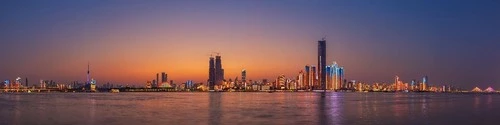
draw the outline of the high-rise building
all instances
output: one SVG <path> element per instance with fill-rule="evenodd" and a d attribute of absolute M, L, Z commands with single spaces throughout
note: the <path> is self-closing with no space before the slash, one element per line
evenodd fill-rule
<path fill-rule="evenodd" d="M 311 76 L 310 66 L 308 65 L 305 66 L 305 71 L 304 84 L 304 88 L 306 89 L 310 89 L 310 86 L 312 82 L 310 81 L 313 80 L 309 77 Z"/>
<path fill-rule="evenodd" d="M 396 91 L 399 91 L 400 89 L 398 83 L 400 83 L 399 80 L 399 76 L 395 76 L 394 81 L 394 87 Z"/>
<path fill-rule="evenodd" d="M 209 84 L 209 88 L 210 90 L 214 90 L 215 85 L 222 85 L 224 78 L 224 69 L 222 69 L 221 58 L 222 57 L 218 55 L 215 57 L 215 61 L 213 57 L 210 57 L 209 64 L 209 80 L 207 81 Z"/>
<path fill-rule="evenodd" d="M 286 79 L 284 75 L 285 74 L 281 74 L 278 78 L 277 80 L 276 87 L 276 88 L 281 89 L 286 89 L 287 88 L 286 85 Z"/>
<path fill-rule="evenodd" d="M 156 82 L 153 87 L 158 87 L 160 83 L 159 78 L 159 73 L 157 73 L 156 76 Z"/>
<path fill-rule="evenodd" d="M 326 73 L 325 71 L 326 76 L 325 81 L 326 85 L 326 89 L 331 90 L 334 88 L 332 82 L 333 84 L 332 79 L 332 73 L 331 71 L 332 67 L 330 66 L 326 66 Z"/>
<path fill-rule="evenodd" d="M 209 90 L 214 90 L 216 76 L 215 71 L 215 62 L 213 57 L 210 57 L 209 62 L 209 80 L 207 81 L 209 86 Z"/>
<path fill-rule="evenodd" d="M 28 80 L 27 76 L 25 79 L 25 86 L 28 87 L 29 87 Z"/>
<path fill-rule="evenodd" d="M 326 88 L 326 40 L 323 38 L 322 40 L 318 41 L 318 77 L 318 83 L 320 84 L 319 86 L 320 88 L 318 89 L 325 90 Z"/>
<path fill-rule="evenodd" d="M 422 84 L 421 91 L 426 91 L 427 90 L 428 82 L 428 78 L 429 77 L 425 76 L 423 78 Z"/>
<path fill-rule="evenodd" d="M 167 74 L 164 72 L 161 73 L 162 78 L 161 83 L 166 83 L 168 80 Z"/>
<path fill-rule="evenodd" d="M 244 68 L 241 73 L 242 77 L 241 75 L 242 79 L 242 82 L 246 83 L 246 71 Z"/>
<path fill-rule="evenodd" d="M 337 70 L 340 70 L 338 71 L 339 77 L 339 81 L 336 87 L 336 89 L 341 89 L 343 85 L 345 80 L 343 79 L 345 79 L 344 74 L 344 69 L 345 68 L 341 67 Z"/>
<path fill-rule="evenodd" d="M 222 69 L 221 58 L 221 56 L 217 55 L 215 60 L 215 64 L 216 80 L 216 85 L 221 85 L 224 79 L 224 69 Z"/>
<path fill-rule="evenodd" d="M 416 86 L 415 85 L 417 84 L 415 79 L 414 78 L 411 82 L 410 86 L 412 87 L 410 87 L 412 91 L 415 91 L 416 90 Z"/>
<path fill-rule="evenodd" d="M 316 68 L 313 64 L 311 67 L 311 80 L 312 78 L 311 82 L 312 81 L 311 85 L 311 89 L 318 89 L 318 85 L 317 81 L 318 77 L 317 75 Z"/>
<path fill-rule="evenodd" d="M 330 83 L 328 83 L 332 85 L 332 89 L 334 90 L 338 90 L 342 88 L 343 79 L 344 79 L 343 71 L 343 67 L 338 67 L 340 66 L 336 63 L 338 62 L 333 62 L 333 63 L 330 67 L 330 71 L 329 69 L 330 74 L 329 74 L 331 78 L 331 82 Z"/>
<path fill-rule="evenodd" d="M 304 78 L 304 74 L 302 70 L 300 72 L 299 70 L 299 75 L 298 75 L 296 80 L 297 82 L 297 88 L 295 89 L 303 89 L 304 85 L 304 80 L 305 82 Z"/>

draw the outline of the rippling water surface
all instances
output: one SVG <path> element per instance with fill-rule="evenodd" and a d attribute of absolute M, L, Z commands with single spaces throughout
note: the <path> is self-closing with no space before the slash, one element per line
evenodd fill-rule
<path fill-rule="evenodd" d="M 500 124 L 500 95 L 496 94 L 485 95 L 479 94 L 443 94 L 421 93 L 314 93 L 310 92 L 284 93 L 254 93 L 250 92 L 232 93 L 203 93 L 199 92 L 189 93 L 172 93 L 40 93 L 30 94 L 0 93 L 0 125 L 20 124 L 33 125 L 39 124 L 46 125 L 104 125 L 164 124 L 213 125 L 224 124 L 228 125 L 251 124 L 259 125 L 266 124 L 300 125 L 315 124 L 378 124 L 382 125 L 389 124 L 413 124 L 417 125 L 428 124 L 491 124 L 496 125 Z"/>

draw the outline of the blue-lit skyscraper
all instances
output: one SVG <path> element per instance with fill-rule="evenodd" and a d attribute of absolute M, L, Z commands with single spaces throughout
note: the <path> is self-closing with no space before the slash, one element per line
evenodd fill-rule
<path fill-rule="evenodd" d="M 425 76 L 423 78 L 422 84 L 421 91 L 426 91 L 427 90 L 428 82 L 428 78 L 429 77 Z"/>

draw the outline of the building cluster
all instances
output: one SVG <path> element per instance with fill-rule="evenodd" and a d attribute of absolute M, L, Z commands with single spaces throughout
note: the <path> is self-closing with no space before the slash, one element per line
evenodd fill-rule
<path fill-rule="evenodd" d="M 350 83 L 355 83 L 354 85 L 355 87 L 355 91 L 360 91 L 381 92 L 455 92 L 460 91 L 456 88 L 452 86 L 433 86 L 429 85 L 427 76 L 422 77 L 422 82 L 420 82 L 414 79 L 410 83 L 402 81 L 399 76 L 395 76 L 394 78 L 394 82 L 392 83 L 377 83 L 369 84 L 360 82 L 356 83 L 357 82 L 353 81 Z"/>
<path fill-rule="evenodd" d="M 277 77 L 273 82 L 266 79 L 259 81 L 247 80 L 247 69 L 241 70 L 240 80 L 238 77 L 226 80 L 224 76 L 224 70 L 222 67 L 221 55 L 217 52 L 215 57 L 210 56 L 209 61 L 209 67 L 207 84 L 199 83 L 194 83 L 191 79 L 178 85 L 172 80 L 169 81 L 168 76 L 165 72 L 157 73 L 155 79 L 146 81 L 145 87 L 136 88 L 135 86 L 115 86 L 108 83 L 100 86 L 102 90 L 109 89 L 124 88 L 128 91 L 146 91 L 150 92 L 155 91 L 312 91 L 316 90 L 327 91 L 348 91 L 371 92 L 457 92 L 459 89 L 452 86 L 433 86 L 429 85 L 428 77 L 424 76 L 421 81 L 413 80 L 409 83 L 402 81 L 399 76 L 394 76 L 394 83 L 377 83 L 369 84 L 353 80 L 348 80 L 345 75 L 345 68 L 334 62 L 328 66 L 326 63 L 326 39 L 318 40 L 318 45 L 317 66 L 313 65 L 305 65 L 304 69 L 299 71 L 297 76 L 289 78 L 282 74 Z M 87 72 L 87 80 L 83 84 L 76 81 L 71 84 L 58 84 L 51 80 L 40 80 L 40 84 L 29 86 L 27 77 L 25 80 L 25 85 L 23 85 L 20 76 L 12 81 L 7 79 L 0 84 L 0 89 L 26 89 L 30 88 L 35 89 L 47 89 L 68 90 L 68 89 L 94 92 L 98 90 L 96 80 L 90 78 L 90 63 Z M 484 90 L 475 87 L 471 92 L 497 92 L 490 87 Z"/>
<path fill-rule="evenodd" d="M 156 73 L 156 79 L 151 80 L 146 82 L 146 86 L 144 87 L 149 88 L 168 88 L 172 87 L 173 81 L 168 82 L 168 74 L 164 73 L 166 72 L 161 72 L 161 82 L 160 79 L 160 73 Z"/>

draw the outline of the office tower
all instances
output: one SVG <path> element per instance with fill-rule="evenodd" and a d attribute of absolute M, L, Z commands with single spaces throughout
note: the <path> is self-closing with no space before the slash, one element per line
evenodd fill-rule
<path fill-rule="evenodd" d="M 161 73 L 162 77 L 161 83 L 166 83 L 168 79 L 167 78 L 167 74 L 164 72 Z"/>
<path fill-rule="evenodd" d="M 207 81 L 209 84 L 209 88 L 210 90 L 214 90 L 215 85 L 222 85 L 222 84 L 224 80 L 224 69 L 222 69 L 221 58 L 222 57 L 218 55 L 215 57 L 215 61 L 213 57 L 210 57 L 209 64 L 209 80 Z"/>
<path fill-rule="evenodd" d="M 411 90 L 414 91 L 416 87 L 415 88 L 416 82 L 416 80 L 414 78 L 411 82 Z"/>
<path fill-rule="evenodd" d="M 215 84 L 217 85 L 221 85 L 224 79 L 224 69 L 222 69 L 221 58 L 221 56 L 217 55 L 215 61 L 215 68 L 216 80 Z"/>
<path fill-rule="evenodd" d="M 28 78 L 26 76 L 25 81 L 25 85 L 27 88 L 29 84 L 28 83 Z"/>
<path fill-rule="evenodd" d="M 159 73 L 157 73 L 156 76 L 156 85 L 155 83 L 153 87 L 158 87 L 160 82 L 159 79 Z"/>
<path fill-rule="evenodd" d="M 344 83 L 345 82 L 343 82 L 345 78 L 344 77 L 344 69 L 345 68 L 341 67 L 339 69 L 338 75 L 339 73 L 339 83 L 337 85 L 337 89 L 341 89 Z"/>
<path fill-rule="evenodd" d="M 426 91 L 427 90 L 428 82 L 428 78 L 429 77 L 425 76 L 423 78 L 421 91 Z"/>
<path fill-rule="evenodd" d="M 154 82 L 151 84 L 151 86 L 153 89 L 156 85 L 158 81 L 155 80 L 157 79 L 152 79 L 154 80 L 150 80 Z"/>
<path fill-rule="evenodd" d="M 318 85 L 316 84 L 318 84 L 317 80 L 318 78 L 316 70 L 316 68 L 313 64 L 311 67 L 311 77 L 312 81 L 311 85 L 311 89 L 318 89 Z"/>
<path fill-rule="evenodd" d="M 318 77 L 318 83 L 320 84 L 319 86 L 321 90 L 325 90 L 326 88 L 326 54 L 326 40 L 323 38 L 322 40 L 318 41 Z"/>
<path fill-rule="evenodd" d="M 331 90 L 334 88 L 332 83 L 334 83 L 330 81 L 332 81 L 331 70 L 332 69 L 331 66 L 326 66 L 326 73 L 325 71 L 326 77 L 325 81 L 326 85 L 326 89 Z"/>
<path fill-rule="evenodd" d="M 195 86 L 194 85 L 192 80 L 188 80 L 185 85 L 185 89 L 191 89 Z"/>
<path fill-rule="evenodd" d="M 279 89 L 285 89 L 286 83 L 285 79 L 286 81 L 286 79 L 284 75 L 285 74 L 282 74 L 279 76 L 278 77 L 276 85 L 276 88 Z"/>
<path fill-rule="evenodd" d="M 297 78 L 297 88 L 295 89 L 303 89 L 304 85 L 304 80 L 305 82 L 304 78 L 304 74 L 302 70 L 298 72 L 300 73 L 299 74 Z"/>
<path fill-rule="evenodd" d="M 241 73 L 242 77 L 242 82 L 246 83 L 246 71 L 244 68 Z"/>
<path fill-rule="evenodd" d="M 330 84 L 332 85 L 332 89 L 334 90 L 338 90 L 339 89 L 339 85 L 340 81 L 341 80 L 339 76 L 339 71 L 338 73 L 339 69 L 338 64 L 335 62 L 334 61 L 330 67 L 330 71 L 329 69 L 331 79 L 331 83 Z"/>
<path fill-rule="evenodd" d="M 311 73 L 309 64 L 308 66 L 307 64 L 305 67 L 305 72 L 304 85 L 305 89 L 310 89 L 311 80 L 310 77 Z"/>
<path fill-rule="evenodd" d="M 210 57 L 209 62 L 209 80 L 207 81 L 209 85 L 209 90 L 214 90 L 215 80 L 216 77 L 215 72 L 215 62 L 213 57 Z"/>

